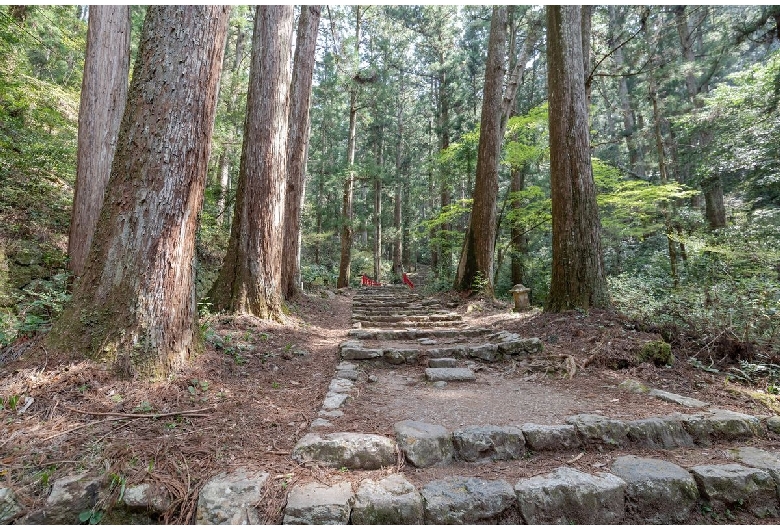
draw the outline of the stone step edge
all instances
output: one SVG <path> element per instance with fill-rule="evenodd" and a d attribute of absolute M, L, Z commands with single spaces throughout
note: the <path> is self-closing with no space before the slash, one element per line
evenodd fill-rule
<path fill-rule="evenodd" d="M 501 523 L 550 524 L 618 524 L 622 523 L 659 524 L 683 523 L 691 519 L 697 510 L 730 510 L 743 509 L 758 517 L 777 516 L 780 509 L 780 459 L 763 450 L 767 463 L 760 467 L 748 467 L 738 464 L 694 466 L 687 469 L 665 460 L 626 455 L 615 460 L 607 472 L 591 474 L 562 465 L 546 475 L 520 479 L 513 485 L 503 479 L 491 480 L 466 476 L 452 476 L 428 482 L 418 489 L 400 471 L 379 479 L 364 479 L 356 483 L 343 481 L 330 485 L 308 483 L 295 485 L 288 494 L 282 524 L 438 524 Z"/>
<path fill-rule="evenodd" d="M 486 342 L 481 344 L 457 345 L 438 345 L 435 340 L 424 338 L 418 339 L 418 346 L 410 346 L 402 348 L 383 347 L 377 348 L 365 348 L 360 340 L 355 339 L 342 342 L 339 347 L 340 358 L 346 360 L 369 360 L 382 358 L 387 362 L 394 365 L 405 364 L 415 364 L 422 354 L 432 358 L 448 357 L 461 358 L 469 357 L 487 362 L 496 362 L 506 358 L 521 355 L 537 355 L 543 352 L 543 344 L 539 338 L 524 338 L 514 334 L 505 334 L 500 336 L 498 340 L 504 339 L 500 342 Z M 497 338 L 489 335 L 488 339 Z"/>
<path fill-rule="evenodd" d="M 373 328 L 368 328 L 352 329 L 348 331 L 348 337 L 363 340 L 415 340 L 419 338 L 446 338 L 469 337 L 482 335 L 495 331 L 489 328 L 451 328 L 429 329 L 421 329 L 411 326 L 403 329 Z"/>
<path fill-rule="evenodd" d="M 515 460 L 529 457 L 528 451 L 543 452 L 569 452 L 582 449 L 628 449 L 632 447 L 658 449 L 669 449 L 681 447 L 708 447 L 715 441 L 741 441 L 764 436 L 768 430 L 780 435 L 780 417 L 775 416 L 762 420 L 752 416 L 720 409 L 713 409 L 692 414 L 675 413 L 664 417 L 655 417 L 638 420 L 623 421 L 592 414 L 582 414 L 569 417 L 565 425 L 545 425 L 526 423 L 520 426 L 469 426 L 451 432 L 442 426 L 407 420 L 395 424 L 396 439 L 382 438 L 395 445 L 408 463 L 415 467 L 441 466 L 453 461 L 472 462 L 492 460 Z M 377 436 L 359 433 L 337 433 L 323 434 L 309 433 L 298 441 L 290 456 L 299 463 L 312 462 L 331 467 L 357 469 L 350 456 L 337 460 L 317 456 L 310 447 L 343 434 L 351 436 Z M 370 446 L 364 447 L 352 442 L 351 453 L 375 450 Z M 356 463 L 364 461 L 357 457 Z"/>

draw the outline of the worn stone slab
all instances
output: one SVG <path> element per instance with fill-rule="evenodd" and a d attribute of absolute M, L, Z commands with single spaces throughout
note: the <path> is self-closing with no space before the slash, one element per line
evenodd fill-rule
<path fill-rule="evenodd" d="M 459 358 L 464 356 L 466 350 L 465 346 L 459 345 L 455 346 L 441 347 L 427 350 L 427 354 L 430 359 L 439 358 Z"/>
<path fill-rule="evenodd" d="M 289 493 L 284 511 L 283 524 L 332 525 L 345 525 L 349 522 L 351 507 L 354 500 L 351 483 L 345 481 L 329 486 L 317 483 L 310 483 L 294 486 Z"/>
<path fill-rule="evenodd" d="M 31 525 L 36 524 L 80 524 L 78 517 L 82 511 L 90 510 L 97 505 L 103 481 L 100 477 L 94 477 L 83 473 L 78 475 L 67 476 L 54 481 L 51 492 L 47 498 L 43 509 L 31 513 L 16 521 L 17 524 Z"/>
<path fill-rule="evenodd" d="M 346 379 L 352 381 L 357 381 L 359 378 L 359 371 L 352 369 L 344 370 L 346 369 L 340 369 L 342 370 L 337 370 L 336 374 L 336 378 L 342 379 Z"/>
<path fill-rule="evenodd" d="M 426 524 L 510 524 L 519 524 L 516 506 L 516 498 L 511 485 L 504 480 L 489 480 L 467 477 L 452 477 L 433 481 L 422 487 L 421 491 L 424 501 Z"/>
<path fill-rule="evenodd" d="M 452 439 L 456 458 L 469 462 L 497 460 L 512 460 L 521 458 L 525 450 L 525 440 L 522 432 L 519 428 L 511 426 L 489 426 L 470 426 L 453 432 Z"/>
<path fill-rule="evenodd" d="M 638 381 L 631 379 L 627 379 L 623 381 L 618 385 L 619 389 L 638 394 L 645 394 L 649 392 L 650 388 L 644 384 Z"/>
<path fill-rule="evenodd" d="M 347 400 L 350 396 L 346 394 L 332 392 L 328 392 L 325 397 L 322 408 L 326 410 L 332 410 L 337 409 L 343 405 Z"/>
<path fill-rule="evenodd" d="M 383 352 L 381 349 L 371 349 L 359 347 L 355 348 L 351 347 L 347 348 L 342 347 L 341 354 L 342 359 L 351 360 L 368 360 L 378 358 L 382 356 Z"/>
<path fill-rule="evenodd" d="M 351 370 L 356 370 L 358 366 L 354 364 L 347 361 L 341 361 L 337 366 L 336 370 L 342 370 L 346 371 Z"/>
<path fill-rule="evenodd" d="M 709 406 L 709 404 L 700 400 L 665 391 L 658 389 L 650 389 L 648 393 L 649 395 L 665 401 L 691 408 L 704 408 Z"/>
<path fill-rule="evenodd" d="M 583 441 L 586 445 L 593 444 L 603 444 L 614 447 L 625 447 L 628 443 L 627 432 L 628 434 L 628 428 L 624 422 L 593 414 L 581 414 L 567 418 L 566 422 L 576 427 Z"/>
<path fill-rule="evenodd" d="M 497 344 L 487 343 L 482 345 L 471 346 L 466 349 L 466 354 L 470 357 L 479 359 L 488 362 L 494 362 L 500 360 L 502 357 L 498 350 Z"/>
<path fill-rule="evenodd" d="M 477 379 L 473 371 L 467 368 L 426 368 L 425 374 L 428 381 L 473 381 Z"/>
<path fill-rule="evenodd" d="M 321 428 L 328 428 L 332 426 L 332 423 L 326 419 L 322 418 L 315 418 L 310 424 L 310 428 L 314 429 Z"/>
<path fill-rule="evenodd" d="M 455 368 L 457 365 L 457 360 L 453 358 L 443 357 L 441 358 L 433 358 L 429 359 L 428 364 L 429 368 Z"/>
<path fill-rule="evenodd" d="M 625 481 L 627 485 L 626 494 L 626 511 L 632 522 L 640 524 L 666 524 L 683 523 L 690 517 L 699 500 L 699 493 L 695 480 L 684 468 L 663 460 L 630 456 L 623 456 L 616 458 L 610 469 L 611 473 Z"/>
<path fill-rule="evenodd" d="M 383 355 L 384 360 L 390 364 L 397 365 L 407 363 L 415 363 L 419 354 L 419 349 L 403 349 L 389 348 L 384 350 Z"/>
<path fill-rule="evenodd" d="M 770 474 L 774 479 L 778 486 L 778 493 L 780 493 L 780 453 L 768 451 L 753 447 L 739 447 L 730 451 L 731 455 L 737 460 L 748 467 L 764 470 Z"/>
<path fill-rule="evenodd" d="M 549 474 L 519 481 L 515 486 L 520 512 L 525 524 L 588 524 L 593 525 L 618 524 L 622 522 L 625 516 L 625 492 L 628 484 L 617 476 L 607 473 L 600 473 L 596 476 L 584 473 L 568 467 L 561 467 Z"/>
<path fill-rule="evenodd" d="M 723 464 L 696 466 L 690 469 L 702 496 L 711 506 L 714 511 L 745 509 L 757 517 L 777 517 L 779 512 L 777 490 L 777 485 L 771 475 L 764 470 L 746 467 L 739 464 Z"/>
<path fill-rule="evenodd" d="M 329 387 L 329 391 L 335 393 L 344 393 L 348 392 L 353 388 L 354 383 L 348 379 L 336 378 L 331 381 Z"/>
<path fill-rule="evenodd" d="M 414 466 L 420 468 L 430 467 L 439 464 L 448 464 L 453 458 L 454 450 L 450 432 L 442 426 L 409 420 L 405 420 L 395 424 L 394 428 L 398 445 L 403 452 L 407 460 Z"/>
<path fill-rule="evenodd" d="M 657 449 L 669 449 L 679 447 L 690 447 L 694 446 L 693 438 L 684 428 L 682 422 L 673 417 L 665 417 L 661 418 L 650 418 L 625 422 L 628 429 L 627 437 L 632 443 L 642 447 Z"/>
<path fill-rule="evenodd" d="M 529 355 L 538 354 L 543 351 L 543 342 L 538 338 L 522 338 L 518 336 L 514 338 L 500 342 L 497 345 L 499 353 L 507 355 L 517 355 L 524 354 Z"/>
<path fill-rule="evenodd" d="M 753 416 L 731 411 L 714 409 L 708 412 L 686 415 L 670 415 L 679 418 L 687 432 L 693 437 L 695 443 L 702 445 L 709 445 L 716 439 L 732 441 L 748 439 L 761 433 L 762 427 L 759 420 Z"/>
<path fill-rule="evenodd" d="M 0 524 L 6 525 L 11 523 L 23 510 L 16 499 L 14 492 L 9 488 L 3 486 L 0 490 Z"/>
<path fill-rule="evenodd" d="M 270 474 L 260 471 L 251 471 L 241 468 L 231 473 L 222 473 L 212 478 L 204 485 L 199 494 L 196 512 L 196 524 L 203 525 L 220 525 L 225 524 L 234 525 L 257 524 L 266 524 L 261 519 L 255 505 L 261 501 L 263 488 Z"/>
<path fill-rule="evenodd" d="M 435 345 L 439 342 L 434 339 L 426 338 L 419 338 L 418 341 L 420 345 Z"/>
<path fill-rule="evenodd" d="M 766 420 L 767 429 L 771 432 L 776 434 L 780 434 L 780 416 L 772 416 Z"/>
<path fill-rule="evenodd" d="M 320 409 L 322 410 L 318 411 L 318 416 L 320 416 L 326 418 L 336 418 L 340 417 L 344 415 L 344 412 L 340 410 L 336 409 L 332 410 L 328 410 Z"/>
<path fill-rule="evenodd" d="M 152 484 L 146 483 L 131 485 L 127 487 L 122 498 L 122 502 L 126 508 L 132 511 L 140 511 L 160 514 L 166 511 L 171 505 L 171 499 L 167 491 Z"/>
<path fill-rule="evenodd" d="M 581 447 L 581 443 L 574 425 L 542 425 L 531 423 L 525 423 L 521 427 L 527 446 L 534 451 L 558 451 L 575 449 Z"/>
<path fill-rule="evenodd" d="M 298 442 L 291 453 L 291 457 L 298 462 L 315 462 L 328 467 L 371 470 L 396 464 L 396 445 L 392 439 L 375 434 L 347 433 L 339 433 L 321 434 L 309 433 Z"/>
<path fill-rule="evenodd" d="M 378 480 L 365 479 L 361 482 L 357 491 L 351 514 L 351 523 L 356 525 L 375 524 L 398 525 L 419 525 L 424 523 L 424 517 L 423 498 L 414 486 L 400 474 L 393 474 Z"/>

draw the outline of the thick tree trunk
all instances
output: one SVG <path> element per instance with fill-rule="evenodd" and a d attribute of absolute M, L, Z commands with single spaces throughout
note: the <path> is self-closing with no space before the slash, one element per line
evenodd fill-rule
<path fill-rule="evenodd" d="M 185 364 L 198 346 L 193 264 L 197 219 L 202 204 L 216 104 L 217 90 L 229 12 L 229 7 L 185 6 L 149 6 L 105 198 L 87 267 L 74 287 L 73 300 L 56 323 L 46 342 L 50 348 L 70 351 L 108 363 L 124 375 L 138 374 L 162 377 Z"/>
<path fill-rule="evenodd" d="M 455 282 L 455 288 L 464 291 L 472 289 L 477 282 L 486 295 L 493 296 L 493 266 L 496 224 L 496 205 L 498 189 L 498 167 L 501 147 L 502 95 L 505 71 L 504 62 L 506 43 L 506 22 L 507 16 L 505 7 L 494 7 L 492 15 L 486 67 L 483 104 L 481 117 L 473 207 Z"/>
<path fill-rule="evenodd" d="M 524 266 L 525 257 L 528 250 L 528 239 L 525 233 L 517 226 L 512 226 L 511 233 L 512 254 L 511 261 L 511 281 L 513 285 L 523 283 L 525 273 Z M 523 191 L 525 187 L 525 169 L 514 169 L 512 175 L 511 186 L 510 191 L 514 193 Z M 519 210 L 522 206 L 520 201 L 513 201 L 511 207 Z"/>
<path fill-rule="evenodd" d="M 282 290 L 286 299 L 294 297 L 300 291 L 301 214 L 303 206 L 310 122 L 309 114 L 314 64 L 314 57 L 321 11 L 321 6 L 302 6 L 298 24 L 290 100 L 290 108 L 288 150 L 288 170 L 285 213 L 284 244 L 282 255 Z"/>
<path fill-rule="evenodd" d="M 89 14 L 86 49 L 79 115 L 76 188 L 73 204 L 68 246 L 69 265 L 75 276 L 80 276 L 84 270 L 103 201 L 106 186 L 111 175 L 111 166 L 127 97 L 130 54 L 130 12 L 128 6 L 96 5 L 91 7 Z"/>
<path fill-rule="evenodd" d="M 353 215 L 354 167 L 356 144 L 357 106 L 357 84 L 353 82 L 350 92 L 350 103 L 349 126 L 347 155 L 348 173 L 344 183 L 342 201 L 342 215 L 341 248 L 339 270 L 339 275 L 337 281 L 337 288 L 349 287 L 351 272 L 351 257 L 353 233 Z M 355 55 L 359 58 L 361 19 L 361 6 L 356 6 L 355 45 Z"/>
<path fill-rule="evenodd" d="M 547 6 L 549 113 L 551 189 L 552 211 L 552 277 L 546 311 L 557 312 L 578 308 L 605 307 L 609 306 L 609 296 L 603 266 L 600 236 L 600 228 L 590 156 L 587 101 L 584 83 L 580 8 L 575 6 Z"/>
<path fill-rule="evenodd" d="M 402 175 L 401 177 L 403 154 L 403 134 L 404 130 L 403 115 L 403 108 L 399 100 L 397 108 L 397 133 L 395 159 L 395 170 L 396 182 L 394 198 L 394 223 L 395 235 L 393 243 L 393 269 L 394 280 L 401 277 L 403 267 L 402 260 L 404 246 L 403 241 L 404 232 L 402 212 L 403 198 Z"/>
<path fill-rule="evenodd" d="M 258 6 L 255 18 L 245 132 L 237 190 L 234 217 L 227 253 L 218 277 L 209 295 L 215 309 L 239 313 L 249 313 L 261 318 L 283 320 L 281 276 L 285 197 L 287 183 L 289 99 L 291 76 L 290 63 L 293 11 L 292 6 Z"/>
<path fill-rule="evenodd" d="M 374 178 L 373 186 L 374 190 L 374 210 L 373 214 L 374 228 L 373 253 L 374 277 L 377 281 L 381 281 L 382 235 L 382 174 L 384 163 L 384 133 L 383 128 L 380 124 L 378 132 L 379 136 L 377 140 L 377 159 L 378 173 Z"/>

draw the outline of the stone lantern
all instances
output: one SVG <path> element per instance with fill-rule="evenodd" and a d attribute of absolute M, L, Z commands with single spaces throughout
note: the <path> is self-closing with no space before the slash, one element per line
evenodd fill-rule
<path fill-rule="evenodd" d="M 530 309 L 530 302 L 529 297 L 530 289 L 521 284 L 517 284 L 508 292 L 512 293 L 514 301 L 514 306 L 513 311 L 518 312 L 524 311 Z"/>

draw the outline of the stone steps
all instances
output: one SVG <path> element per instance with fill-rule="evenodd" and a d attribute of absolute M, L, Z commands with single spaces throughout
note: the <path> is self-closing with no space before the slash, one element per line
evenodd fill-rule
<path fill-rule="evenodd" d="M 365 328 L 349 330 L 348 337 L 361 340 L 385 340 L 389 341 L 404 340 L 415 340 L 423 338 L 437 339 L 450 338 L 461 338 L 463 339 L 477 337 L 488 334 L 492 330 L 485 328 L 438 329 L 421 330 L 413 327 L 404 329 L 393 329 Z"/>

